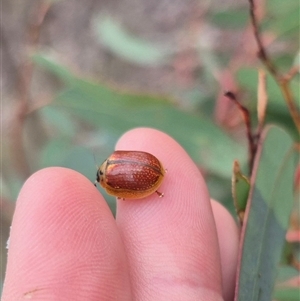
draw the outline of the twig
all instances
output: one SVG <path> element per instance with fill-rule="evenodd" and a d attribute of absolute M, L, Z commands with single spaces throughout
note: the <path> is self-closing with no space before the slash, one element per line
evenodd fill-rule
<path fill-rule="evenodd" d="M 282 80 L 278 82 L 282 92 L 284 96 L 291 115 L 298 130 L 299 133 L 300 131 L 300 113 L 295 103 L 293 95 L 290 88 L 289 81 L 283 80 Z"/>
<path fill-rule="evenodd" d="M 257 148 L 257 142 L 256 144 L 257 138 L 256 140 L 252 132 L 251 120 L 249 110 L 245 107 L 237 100 L 236 96 L 233 92 L 229 91 L 228 91 L 223 94 L 231 100 L 237 105 L 241 112 L 243 116 L 246 127 L 248 141 L 249 155 L 249 173 L 251 174 L 255 156 Z"/>
<path fill-rule="evenodd" d="M 269 57 L 265 49 L 262 41 L 258 23 L 255 11 L 255 7 L 254 0 L 249 0 L 250 8 L 250 15 L 256 41 L 258 45 L 258 55 L 264 65 L 274 78 L 279 86 L 281 90 L 288 107 L 291 115 L 296 126 L 300 133 L 300 113 L 295 103 L 293 95 L 289 86 L 289 81 L 291 77 L 287 75 L 280 75 L 276 67 L 272 61 Z"/>
<path fill-rule="evenodd" d="M 253 25 L 254 35 L 258 45 L 259 50 L 258 52 L 258 56 L 264 63 L 271 74 L 275 77 L 277 77 L 277 69 L 269 58 L 269 57 L 264 47 L 261 39 L 259 27 L 255 12 L 255 7 L 254 0 L 249 0 L 250 6 L 250 13 L 252 25 Z"/>

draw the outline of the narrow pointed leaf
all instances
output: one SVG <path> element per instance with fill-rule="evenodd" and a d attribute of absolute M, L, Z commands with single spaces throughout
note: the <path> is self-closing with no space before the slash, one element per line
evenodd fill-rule
<path fill-rule="evenodd" d="M 134 63 L 137 63 L 143 65 L 159 65 L 165 63 L 170 55 L 170 51 L 164 47 L 155 44 L 137 37 L 133 35 L 128 32 L 115 20 L 108 15 L 104 16 L 102 14 L 95 22 L 95 26 L 96 32 L 101 43 L 103 44 L 115 54 L 120 57 Z"/>
<path fill-rule="evenodd" d="M 270 126 L 263 131 L 257 154 L 251 179 L 251 188 L 247 205 L 241 239 L 241 246 L 236 289 L 236 296 L 235 300 L 242 301 L 268 301 L 272 300 L 272 294 L 278 265 L 284 244 L 286 231 L 288 227 L 289 219 L 293 204 L 293 181 L 295 165 L 295 155 L 293 147 L 293 142 L 289 135 L 278 127 Z"/>
<path fill-rule="evenodd" d="M 198 114 L 181 110 L 175 106 L 169 98 L 158 95 L 125 92 L 108 86 L 102 83 L 97 83 L 80 78 L 73 75 L 65 68 L 49 57 L 41 56 L 35 56 L 35 61 L 55 74 L 64 81 L 67 88 L 57 95 L 56 99 L 51 105 L 79 117 L 86 122 L 104 131 L 108 132 L 111 137 L 115 137 L 115 142 L 119 136 L 128 130 L 137 127 L 153 127 L 161 130 L 169 134 L 181 143 L 195 161 L 197 163 L 211 172 L 226 178 L 230 177 L 233 160 L 237 159 L 243 165 L 246 160 L 246 153 L 244 148 L 232 139 L 209 119 Z"/>
<path fill-rule="evenodd" d="M 246 206 L 250 188 L 250 183 L 248 178 L 244 175 L 243 175 L 241 171 L 239 162 L 235 160 L 234 163 L 232 179 L 232 192 L 234 203 L 235 208 L 241 223 L 243 222 L 244 213 Z"/>

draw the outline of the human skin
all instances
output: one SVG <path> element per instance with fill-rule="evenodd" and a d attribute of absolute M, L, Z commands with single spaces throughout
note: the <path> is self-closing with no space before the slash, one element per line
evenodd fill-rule
<path fill-rule="evenodd" d="M 129 131 L 121 137 L 116 146 L 116 150 L 133 150 L 146 151 L 156 156 L 168 171 L 159 191 L 164 192 L 164 198 L 159 198 L 155 193 L 147 198 L 138 200 L 117 200 L 117 212 L 115 220 L 103 197 L 90 181 L 77 172 L 66 168 L 54 167 L 43 169 L 32 175 L 25 183 L 18 198 L 10 235 L 7 270 L 3 291 L 2 301 L 30 299 L 47 301 L 82 300 L 92 301 L 96 300 L 177 301 L 204 301 L 232 300 L 233 296 L 239 233 L 234 221 L 225 208 L 218 203 L 210 200 L 206 185 L 197 167 L 178 143 L 164 133 L 149 128 L 140 128 Z"/>

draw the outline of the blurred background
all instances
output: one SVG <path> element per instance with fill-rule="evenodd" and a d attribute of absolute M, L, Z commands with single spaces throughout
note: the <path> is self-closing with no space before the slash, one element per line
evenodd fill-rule
<path fill-rule="evenodd" d="M 211 195 L 222 203 L 234 214 L 231 192 L 232 163 L 235 159 L 239 161 L 245 174 L 247 174 L 247 142 L 245 126 L 241 114 L 235 105 L 223 95 L 228 90 L 235 92 L 241 102 L 250 110 L 254 128 L 256 120 L 258 68 L 262 67 L 257 58 L 257 49 L 249 19 L 248 1 L 184 0 L 88 0 L 82 1 L 60 0 L 3 0 L 1 22 L 1 102 L 2 106 L 1 119 L 2 130 L 1 143 L 1 279 L 3 279 L 6 262 L 6 244 L 16 199 L 25 180 L 35 171 L 48 166 L 63 166 L 75 169 L 94 181 L 96 172 L 94 156 L 98 165 L 112 152 L 119 136 L 129 129 L 141 126 L 155 127 L 171 135 L 185 148 L 206 177 Z M 299 1 L 263 0 L 257 1 L 257 12 L 261 22 L 265 44 L 276 64 L 284 72 L 299 61 Z M 268 77 L 269 104 L 266 121 L 279 124 L 295 137 L 297 133 L 278 87 L 272 79 Z M 106 197 L 110 208 L 115 211 L 114 198 Z M 292 89 L 296 92 L 299 86 L 292 84 Z"/>

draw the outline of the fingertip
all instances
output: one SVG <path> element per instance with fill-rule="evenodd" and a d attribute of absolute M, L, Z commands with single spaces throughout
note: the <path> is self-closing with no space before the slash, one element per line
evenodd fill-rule
<path fill-rule="evenodd" d="M 212 199 L 212 207 L 216 225 L 218 236 L 221 260 L 222 272 L 223 294 L 225 301 L 233 300 L 235 283 L 236 272 L 238 255 L 239 237 L 239 229 L 236 222 L 228 211 L 223 205 L 216 201 Z"/>

